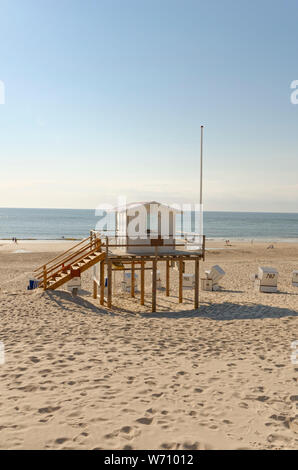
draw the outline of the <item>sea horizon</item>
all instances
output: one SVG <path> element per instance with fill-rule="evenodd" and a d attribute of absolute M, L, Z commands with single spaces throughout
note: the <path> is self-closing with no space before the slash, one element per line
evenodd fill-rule
<path fill-rule="evenodd" d="M 54 240 L 81 239 L 87 237 L 91 230 L 95 229 L 98 218 L 95 214 L 95 209 L 27 208 L 0 208 L 0 240 L 8 240 L 14 237 L 24 240 Z M 239 211 L 203 211 L 203 232 L 208 240 L 224 239 L 244 241 L 252 240 L 269 241 L 298 241 L 298 212 L 261 212 Z M 190 229 L 191 219 L 190 213 L 184 212 L 183 233 L 194 231 Z M 181 231 L 181 219 L 177 216 L 176 227 L 177 232 Z"/>
<path fill-rule="evenodd" d="M 0 206 L 0 212 L 2 209 L 17 210 L 55 210 L 59 211 L 59 210 L 88 211 L 94 211 L 98 209 L 94 208 L 76 208 L 62 207 L 64 208 L 56 207 L 14 207 Z M 274 214 L 298 214 L 298 211 L 271 211 L 259 210 L 255 211 L 251 210 L 240 210 L 236 211 L 232 210 L 211 210 L 207 209 L 209 210 L 204 210 L 204 212 L 221 213 L 248 213 L 255 214 L 253 213 Z"/>

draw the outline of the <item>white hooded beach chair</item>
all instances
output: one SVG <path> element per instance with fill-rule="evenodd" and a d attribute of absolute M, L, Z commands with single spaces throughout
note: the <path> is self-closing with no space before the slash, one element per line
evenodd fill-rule
<path fill-rule="evenodd" d="M 210 270 L 206 270 L 205 272 L 206 278 L 201 279 L 201 283 L 203 291 L 204 290 L 211 291 L 215 291 L 220 289 L 219 282 L 224 276 L 225 275 L 225 271 L 219 266 L 218 265 L 214 265 Z"/>
<path fill-rule="evenodd" d="M 259 267 L 258 272 L 257 278 L 255 280 L 255 288 L 261 292 L 270 293 L 278 292 L 277 291 L 278 276 L 278 272 L 275 268 L 269 267 Z"/>

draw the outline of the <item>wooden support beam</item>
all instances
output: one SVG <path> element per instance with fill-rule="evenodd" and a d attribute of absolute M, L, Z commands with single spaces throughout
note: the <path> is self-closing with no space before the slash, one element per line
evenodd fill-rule
<path fill-rule="evenodd" d="M 135 296 L 135 262 L 133 261 L 131 265 L 131 297 L 134 298 Z"/>
<path fill-rule="evenodd" d="M 141 259 L 152 262 L 154 258 L 158 261 L 166 262 L 167 260 L 177 262 L 181 259 L 185 261 L 194 261 L 199 256 L 201 260 L 204 257 L 200 254 L 167 255 L 160 254 L 156 257 L 155 255 L 150 255 L 152 256 L 141 254 L 143 255 L 129 255 L 125 254 L 121 255 L 111 254 L 110 252 L 109 257 L 114 263 L 121 263 L 129 265 L 134 261 L 136 265 L 141 263 Z"/>
<path fill-rule="evenodd" d="M 109 246 L 111 248 L 115 247 L 119 248 L 128 247 L 140 247 L 140 246 L 139 244 L 128 243 L 124 244 L 120 244 L 110 243 Z M 175 247 L 185 247 L 185 243 L 179 243 L 181 244 L 173 243 L 175 244 L 158 245 L 158 246 Z M 144 244 L 140 245 L 143 247 L 149 247 L 156 246 L 155 243 L 153 246 L 150 242 L 150 244 Z"/>
<path fill-rule="evenodd" d="M 183 301 L 183 266 L 183 261 L 181 258 L 179 261 L 179 303 L 182 303 Z"/>
<path fill-rule="evenodd" d="M 169 296 L 170 294 L 170 263 L 168 259 L 166 262 L 166 296 Z"/>
<path fill-rule="evenodd" d="M 143 259 L 141 262 L 141 301 L 141 305 L 144 305 L 145 286 L 145 262 Z"/>
<path fill-rule="evenodd" d="M 108 260 L 108 267 L 107 271 L 108 293 L 107 304 L 108 308 L 111 308 L 112 306 L 112 264 L 111 260 Z"/>
<path fill-rule="evenodd" d="M 122 269 L 112 268 L 112 271 L 115 272 L 122 272 L 122 273 L 127 271 L 131 271 L 131 268 L 126 268 Z M 137 271 L 141 271 L 141 266 L 140 268 L 136 268 L 135 266 L 135 272 Z M 150 268 L 148 267 L 143 269 L 148 270 L 152 271 L 152 268 Z"/>
<path fill-rule="evenodd" d="M 156 291 L 157 269 L 157 262 L 155 258 L 152 262 L 152 312 L 156 312 Z"/>
<path fill-rule="evenodd" d="M 104 305 L 104 287 L 105 282 L 104 271 L 105 261 L 101 261 L 100 264 L 100 304 L 103 305 Z"/>
<path fill-rule="evenodd" d="M 199 259 L 198 257 L 195 261 L 195 280 L 194 299 L 194 308 L 197 309 L 199 308 Z"/>
<path fill-rule="evenodd" d="M 97 299 L 97 294 L 98 286 L 96 281 L 94 279 L 93 281 L 93 298 L 96 299 Z"/>
<path fill-rule="evenodd" d="M 44 265 L 43 270 L 43 289 L 46 290 L 47 288 L 47 269 L 46 265 Z"/>

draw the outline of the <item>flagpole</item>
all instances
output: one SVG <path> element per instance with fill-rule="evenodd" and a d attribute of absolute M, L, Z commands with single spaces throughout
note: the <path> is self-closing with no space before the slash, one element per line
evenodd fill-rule
<path fill-rule="evenodd" d="M 200 204 L 202 207 L 203 199 L 203 188 L 202 184 L 203 180 L 203 132 L 204 126 L 201 126 L 201 145 L 200 162 Z"/>

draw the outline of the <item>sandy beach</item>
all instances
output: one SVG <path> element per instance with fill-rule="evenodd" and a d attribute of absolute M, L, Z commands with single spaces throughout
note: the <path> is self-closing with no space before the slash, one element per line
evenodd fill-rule
<path fill-rule="evenodd" d="M 291 286 L 291 272 L 298 267 L 298 243 L 275 243 L 271 250 L 266 242 L 232 242 L 232 246 L 225 247 L 223 241 L 208 241 L 206 261 L 200 265 L 201 272 L 218 263 L 226 272 L 220 292 L 200 292 L 200 310 L 193 311 L 193 292 L 184 291 L 184 304 L 177 303 L 178 272 L 171 270 L 172 295 L 166 298 L 164 290 L 158 294 L 158 313 L 150 314 L 150 272 L 146 273 L 146 302 L 140 307 L 139 292 L 134 300 L 120 290 L 121 272 L 115 276 L 114 306 L 111 310 L 99 306 L 99 301 L 92 298 L 91 271 L 83 273 L 82 293 L 76 298 L 63 289 L 55 291 L 27 291 L 26 286 L 33 269 L 71 246 L 75 242 L 20 242 L 16 245 L 8 241 L 0 241 L 0 339 L 5 347 L 5 364 L 0 365 L 0 449 L 298 449 L 298 366 L 291 361 L 291 343 L 298 339 L 298 289 Z M 278 294 L 266 294 L 255 291 L 249 277 L 261 265 L 274 266 L 279 272 Z M 164 280 L 163 266 L 160 272 Z"/>

